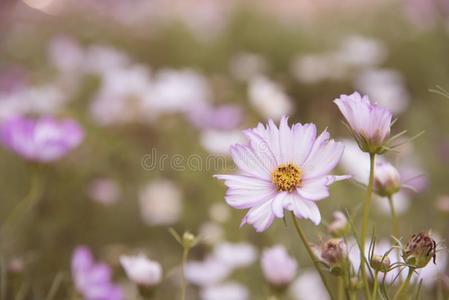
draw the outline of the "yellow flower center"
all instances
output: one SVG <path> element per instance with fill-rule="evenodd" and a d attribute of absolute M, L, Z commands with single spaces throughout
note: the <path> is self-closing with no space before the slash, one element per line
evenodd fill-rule
<path fill-rule="evenodd" d="M 290 192 L 301 185 L 302 181 L 303 171 L 297 166 L 291 163 L 286 164 L 282 164 L 272 172 L 272 182 L 276 187 L 278 191 L 286 191 Z"/>

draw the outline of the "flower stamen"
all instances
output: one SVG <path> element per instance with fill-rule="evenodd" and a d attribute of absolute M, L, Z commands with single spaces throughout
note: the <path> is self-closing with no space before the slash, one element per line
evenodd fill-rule
<path fill-rule="evenodd" d="M 297 166 L 291 163 L 286 164 L 282 164 L 278 167 L 272 172 L 272 182 L 276 187 L 278 191 L 285 191 L 292 192 L 296 188 L 300 186 L 302 182 L 303 171 Z"/>

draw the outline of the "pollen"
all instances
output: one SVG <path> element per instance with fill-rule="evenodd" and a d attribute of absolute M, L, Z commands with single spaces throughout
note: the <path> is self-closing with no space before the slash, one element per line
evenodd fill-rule
<path fill-rule="evenodd" d="M 276 187 L 278 191 L 286 191 L 290 192 L 301 185 L 302 181 L 303 171 L 299 167 L 291 163 L 286 164 L 282 164 L 278 167 L 272 172 L 272 182 Z"/>

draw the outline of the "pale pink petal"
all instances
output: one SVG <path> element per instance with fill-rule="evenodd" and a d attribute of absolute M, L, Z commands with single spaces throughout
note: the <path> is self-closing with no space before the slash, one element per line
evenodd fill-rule
<path fill-rule="evenodd" d="M 300 198 L 299 195 L 295 196 L 291 193 L 291 205 L 289 206 L 289 210 L 292 210 L 297 217 L 299 218 L 310 219 L 315 225 L 319 224 L 321 220 L 321 216 L 317 205 L 312 201 Z"/>
<path fill-rule="evenodd" d="M 339 142 L 335 142 L 334 140 L 331 140 L 326 143 L 321 144 L 309 157 L 303 166 L 304 176 L 305 179 L 309 179 L 319 177 L 327 174 L 337 165 L 340 160 L 344 150 L 344 144 Z"/>
<path fill-rule="evenodd" d="M 323 199 L 328 197 L 329 196 L 328 185 L 327 187 L 328 179 L 325 177 L 320 177 L 320 178 L 309 180 L 305 180 L 300 188 L 297 188 L 297 191 L 300 196 L 305 199 L 315 201 Z"/>
<path fill-rule="evenodd" d="M 231 155 L 236 165 L 245 173 L 254 176 L 258 178 L 262 178 L 267 180 L 271 180 L 271 170 L 256 156 L 254 152 L 249 146 L 236 144 L 238 145 L 231 146 Z"/>
<path fill-rule="evenodd" d="M 284 201 L 287 197 L 288 196 L 288 192 L 282 192 L 278 194 L 277 195 L 272 201 L 272 208 L 274 215 L 278 218 L 283 218 L 284 216 Z"/>
<path fill-rule="evenodd" d="M 257 232 L 261 232 L 266 230 L 272 223 L 275 217 L 272 211 L 271 207 L 271 203 L 272 202 L 268 201 L 263 204 L 251 208 L 247 214 L 242 221 L 242 225 L 247 224 L 251 224 L 255 228 Z"/>
<path fill-rule="evenodd" d="M 302 125 L 297 123 L 293 128 L 293 140 L 290 142 L 293 144 L 294 154 L 293 160 L 297 165 L 302 166 L 309 154 L 311 150 L 315 140 L 316 136 L 316 126 L 313 124 L 306 124 Z"/>

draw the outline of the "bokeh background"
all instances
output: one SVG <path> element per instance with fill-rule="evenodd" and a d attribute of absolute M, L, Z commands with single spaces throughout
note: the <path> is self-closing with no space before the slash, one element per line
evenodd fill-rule
<path fill-rule="evenodd" d="M 175 299 L 178 282 L 177 271 L 182 250 L 168 232 L 169 227 L 202 235 L 202 242 L 191 253 L 191 259 L 201 260 L 221 242 L 250 242 L 258 252 L 275 244 L 284 244 L 299 261 L 299 276 L 311 266 L 291 227 L 278 220 L 266 233 L 258 234 L 249 226 L 238 228 L 244 212 L 228 208 L 224 203 L 224 185 L 212 178 L 213 174 L 232 171 L 233 165 L 228 154 L 229 145 L 242 140 L 240 130 L 288 114 L 292 122 L 314 122 L 321 131 L 327 128 L 335 138 L 346 139 L 350 137 L 332 100 L 340 95 L 358 90 L 391 109 L 398 119 L 393 131 L 408 130 L 409 137 L 425 130 L 422 136 L 401 148 L 401 152 L 388 154 L 392 162 L 425 177 L 418 193 L 404 193 L 398 201 L 403 236 L 430 228 L 444 239 L 448 234 L 449 99 L 430 91 L 438 86 L 449 90 L 449 2 L 441 0 L 368 1 L 357 0 L 296 1 L 142 0 L 138 1 L 10 0 L 0 2 L 0 121 L 15 115 L 52 115 L 77 119 L 87 133 L 83 144 L 60 161 L 36 168 L 5 149 L 0 149 L 0 221 L 5 219 L 29 191 L 33 176 L 39 176 L 44 182 L 38 203 L 15 224 L 12 235 L 2 242 L 2 265 L 8 274 L 8 300 L 26 285 L 28 299 L 43 299 L 56 275 L 61 272 L 66 276 L 55 299 L 74 299 L 70 273 L 70 258 L 76 245 L 89 245 L 97 257 L 114 267 L 116 279 L 126 287 L 128 283 L 116 260 L 120 254 L 141 251 L 162 264 L 166 278 L 158 290 L 157 299 Z M 356 219 L 364 191 L 351 181 L 332 186 L 331 197 L 320 203 L 324 224 L 317 228 L 303 220 L 309 238 L 316 242 L 326 235 L 325 226 L 335 210 L 349 210 Z M 259 265 L 256 261 L 247 267 L 233 272 L 227 280 L 237 281 L 248 289 L 252 299 L 265 299 L 268 293 Z M 378 199 L 373 215 L 378 237 L 389 239 L 390 220 L 385 199 Z M 168 156 L 163 167 L 149 168 L 148 154 L 154 159 Z M 184 161 L 174 166 L 169 161 L 176 156 L 190 158 L 191 166 Z M 192 285 L 189 290 L 190 299 L 198 299 L 200 289 Z M 225 163 L 206 168 L 206 160 L 212 158 Z M 291 299 L 310 299 L 299 292 L 291 292 Z M 426 290 L 426 299 L 433 299 L 436 288 Z M 336 173 L 346 173 L 343 166 Z M 439 286 L 438 280 L 428 286 Z"/>

